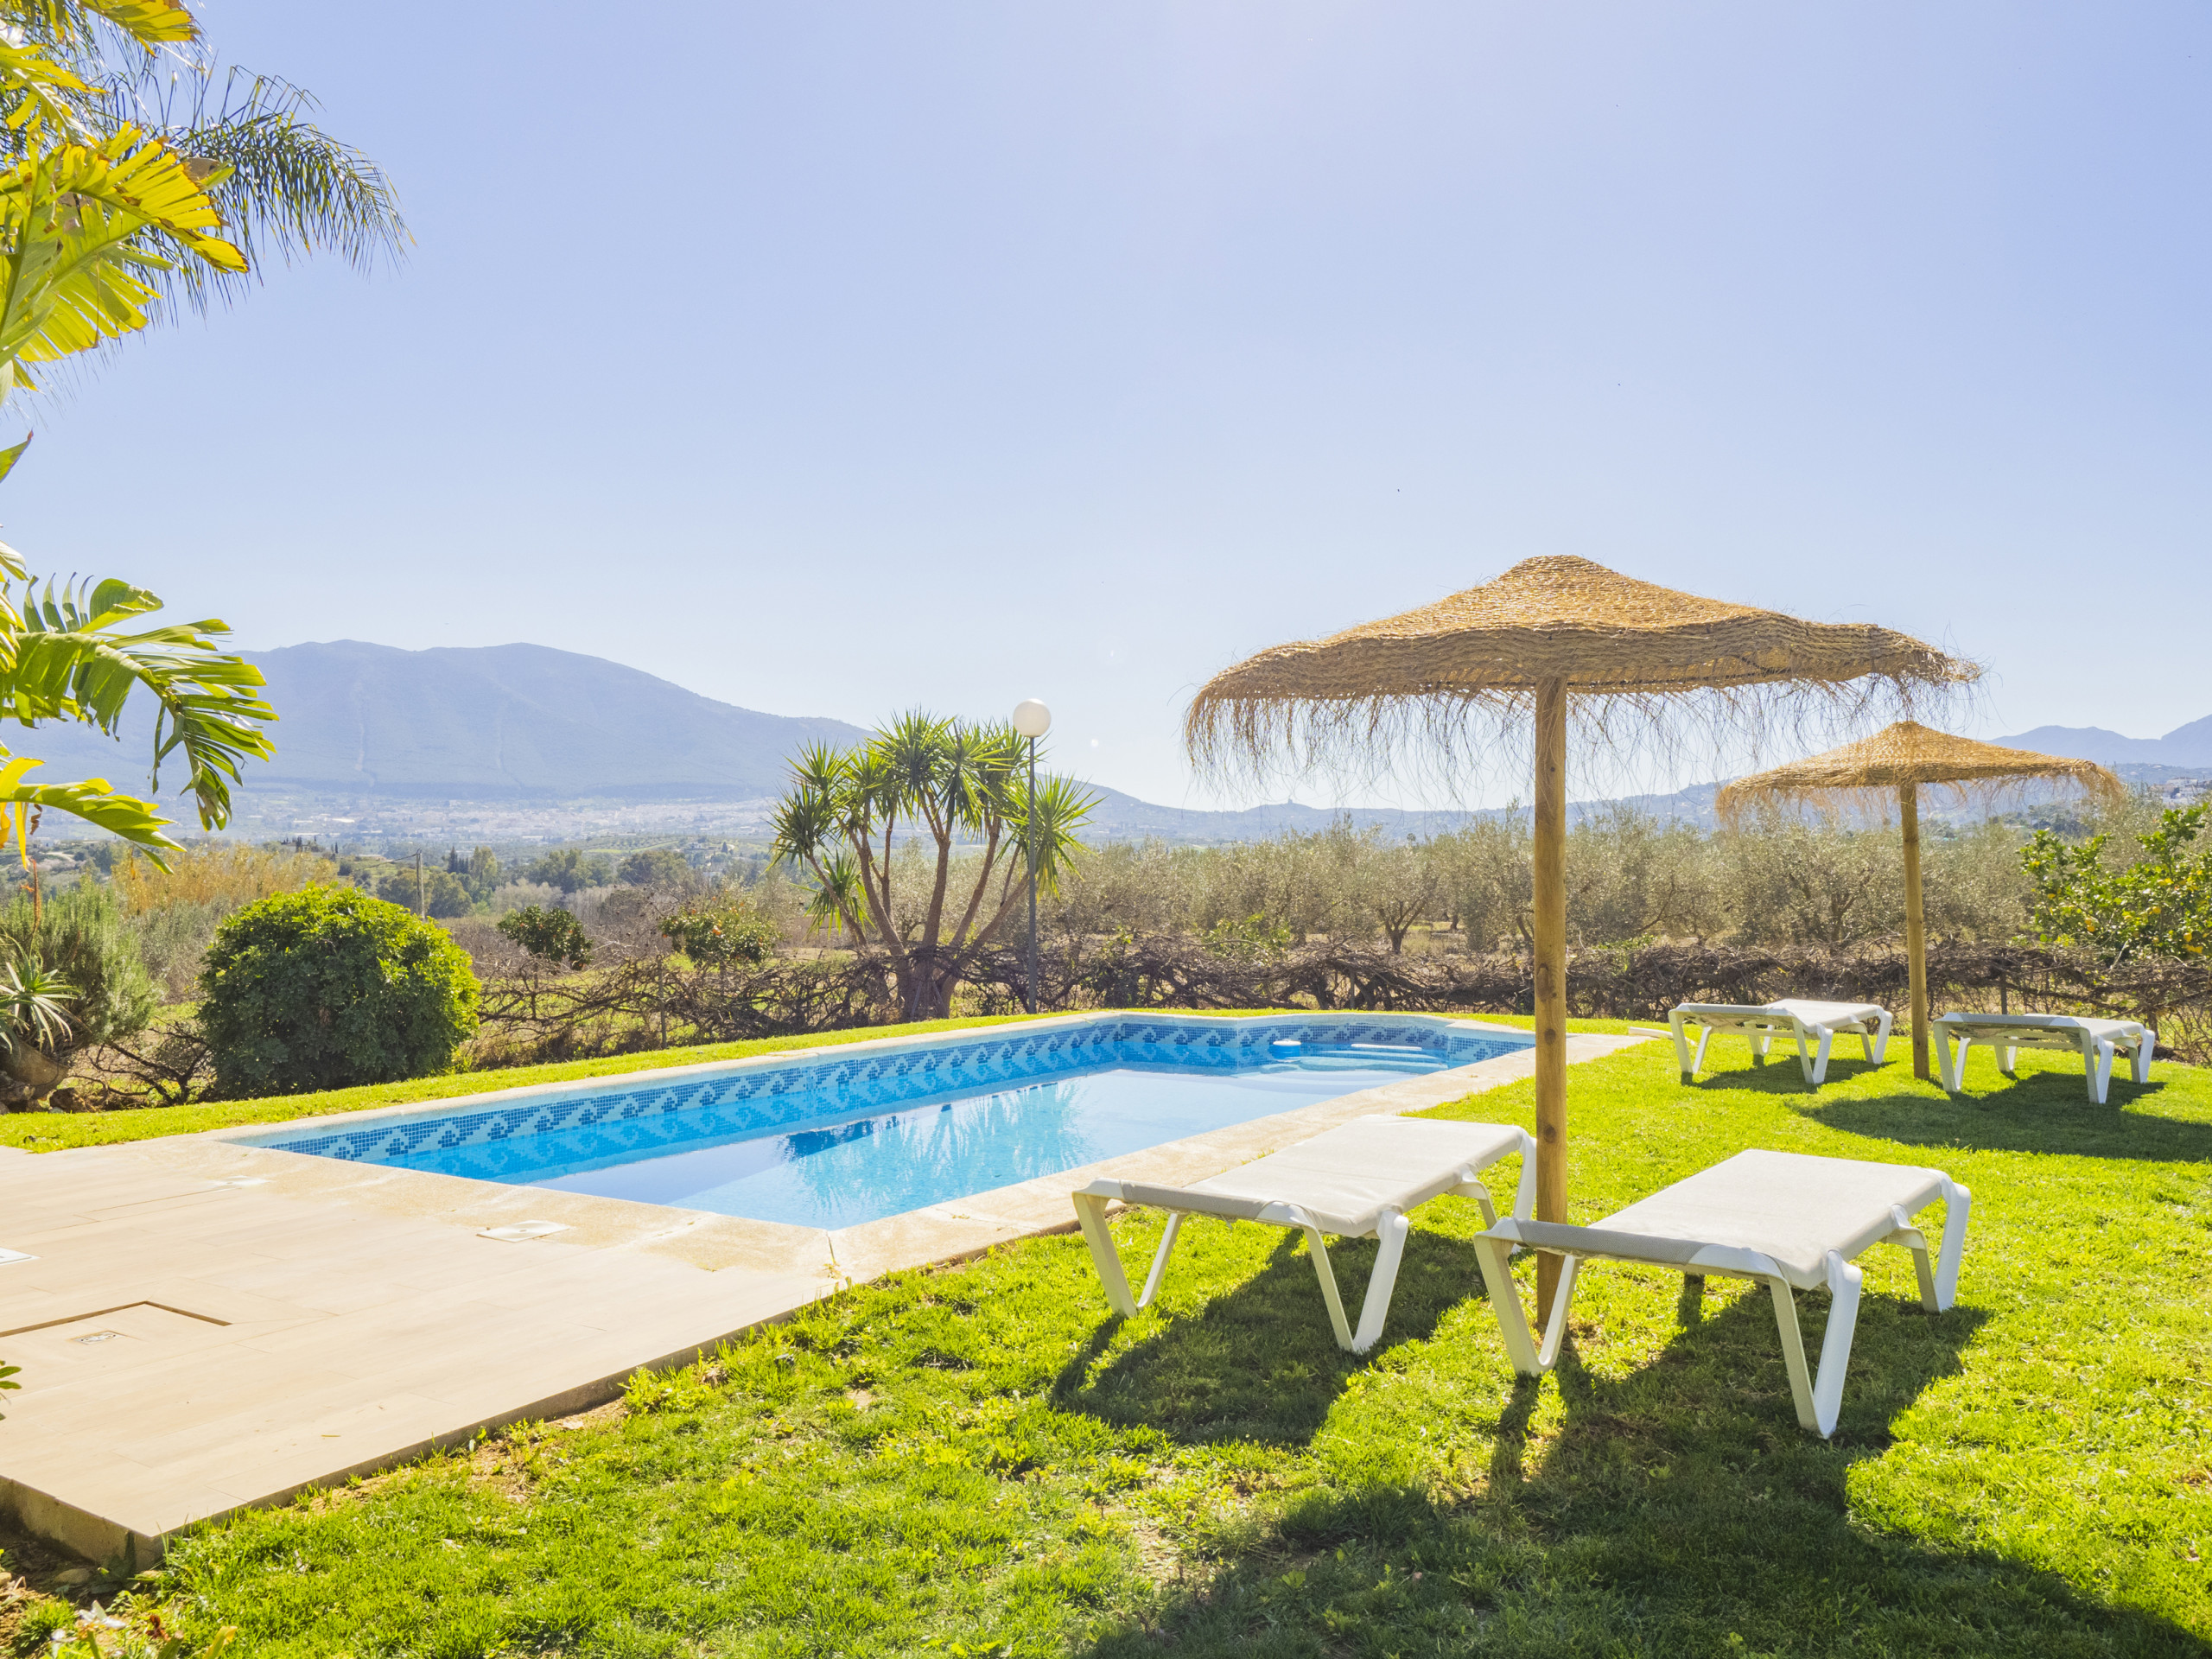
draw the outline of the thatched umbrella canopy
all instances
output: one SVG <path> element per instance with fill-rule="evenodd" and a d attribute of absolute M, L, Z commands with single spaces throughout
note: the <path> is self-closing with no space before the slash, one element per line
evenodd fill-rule
<path fill-rule="evenodd" d="M 1903 832 L 1911 1028 L 1916 1076 L 1924 1080 L 1930 1077 L 1929 1017 L 1918 824 L 1918 795 L 1923 785 L 1946 790 L 1957 800 L 1992 797 L 2040 780 L 2055 781 L 2087 793 L 2114 799 L 2126 792 L 2117 775 L 2092 762 L 1984 743 L 1903 720 L 1866 739 L 1730 783 L 1720 791 L 1716 804 L 1723 819 L 1732 821 L 1759 806 L 1808 802 L 1831 808 L 1859 807 L 1885 810 L 1893 798 L 1898 806 Z"/>
<path fill-rule="evenodd" d="M 1849 717 L 1883 703 L 1901 712 L 1974 679 L 1980 671 L 1916 639 L 1868 624 L 1821 624 L 1770 611 L 1704 599 L 1632 579 L 1579 557 L 1527 559 L 1491 582 L 1423 607 L 1319 639 L 1276 646 L 1219 673 L 1198 693 L 1186 716 L 1185 741 L 1194 762 L 1209 770 L 1378 766 L 1410 737 L 1452 755 L 1482 730 L 1507 731 L 1534 717 L 1534 917 L 1539 1217 L 1567 1221 L 1565 1090 L 1565 762 L 1569 702 L 1600 734 L 1618 713 L 1657 719 L 1683 702 L 1704 702 L 1760 729 L 1822 702 Z M 1558 1258 L 1540 1260 L 1539 1318 L 1553 1299 Z"/>

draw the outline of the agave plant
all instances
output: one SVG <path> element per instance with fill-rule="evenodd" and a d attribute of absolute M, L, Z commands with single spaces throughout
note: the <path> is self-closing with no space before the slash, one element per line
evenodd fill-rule
<path fill-rule="evenodd" d="M 12 1052 L 23 1039 L 48 1056 L 59 1056 L 73 1027 L 65 1006 L 76 992 L 67 978 L 44 966 L 34 957 L 19 962 L 11 961 L 0 965 L 0 1052 Z"/>

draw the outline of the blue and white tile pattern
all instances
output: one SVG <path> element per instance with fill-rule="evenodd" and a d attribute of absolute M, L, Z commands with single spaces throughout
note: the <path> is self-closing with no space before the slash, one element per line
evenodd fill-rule
<path fill-rule="evenodd" d="M 1421 1048 L 1449 1066 L 1467 1065 L 1532 1046 L 1530 1037 L 1510 1032 L 1476 1034 L 1429 1016 L 1236 1019 L 1137 1016 L 977 1038 L 956 1044 L 921 1039 L 911 1049 L 878 1048 L 855 1056 L 832 1051 L 657 1081 L 648 1074 L 614 1080 L 604 1089 L 513 1099 L 495 1106 L 372 1122 L 356 1128 L 270 1132 L 240 1139 L 250 1144 L 376 1165 L 402 1163 L 421 1154 L 596 1127 L 601 1158 L 650 1157 L 685 1136 L 684 1115 L 751 1103 L 747 1126 L 763 1135 L 938 1096 L 986 1090 L 1106 1065 L 1152 1065 L 1185 1071 L 1255 1066 L 1269 1063 L 1272 1046 L 1294 1042 L 1326 1049 L 1359 1043 Z"/>

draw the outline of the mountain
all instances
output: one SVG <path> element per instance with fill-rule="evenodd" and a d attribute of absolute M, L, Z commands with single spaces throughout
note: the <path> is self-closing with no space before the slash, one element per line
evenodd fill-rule
<path fill-rule="evenodd" d="M 418 835 L 435 818 L 448 838 L 506 834 L 543 840 L 605 828 L 662 832 L 664 820 L 753 834 L 785 781 L 785 760 L 809 742 L 853 743 L 866 734 L 840 721 L 768 715 L 709 699 L 648 673 L 587 655 L 529 645 L 414 651 L 338 640 L 247 654 L 264 672 L 279 720 L 275 763 L 249 765 L 238 829 L 251 835 L 339 830 L 353 837 Z M 1388 835 L 1432 834 L 1497 812 L 1315 807 L 1287 803 L 1222 812 L 1157 805 L 1103 788 L 1090 833 L 1096 839 L 1228 843 L 1323 829 L 1342 816 Z M 2050 727 L 2000 741 L 2016 747 L 2098 760 L 2140 781 L 2162 784 L 2212 767 L 2212 718 L 2147 741 L 2098 729 Z M 141 701 L 118 745 L 71 727 L 42 728 L 34 747 L 53 779 L 104 775 L 123 789 L 143 788 L 152 711 Z M 1704 827 L 1713 823 L 1713 785 L 1617 804 Z M 180 766 L 163 772 L 165 796 L 184 781 Z M 1576 820 L 1613 803 L 1572 804 Z"/>
<path fill-rule="evenodd" d="M 1099 800 L 1088 822 L 1091 838 L 1105 840 L 1155 839 L 1182 842 L 1240 842 L 1272 838 L 1289 830 L 1311 835 L 1347 817 L 1359 830 L 1376 829 L 1391 836 L 1412 834 L 1424 836 L 1448 831 L 1478 820 L 1512 815 L 1528 817 L 1526 807 L 1427 810 L 1373 807 L 1319 807 L 1294 803 L 1272 804 L 1236 810 L 1211 810 L 1159 806 L 1102 786 L 1091 785 Z M 1644 795 L 1616 801 L 1570 802 L 1567 811 L 1571 823 L 1622 807 L 1702 828 L 1713 827 L 1717 785 L 1707 784 L 1667 795 Z"/>
<path fill-rule="evenodd" d="M 1240 842 L 1272 837 L 1287 830 L 1311 832 L 1325 830 L 1342 812 L 1288 802 L 1235 810 L 1175 808 L 1150 803 L 1101 785 L 1090 785 L 1096 801 L 1087 823 L 1092 835 L 1109 840 L 1157 839 L 1203 842 Z M 1352 814 L 1361 825 L 1417 816 L 1389 809 L 1365 809 Z M 1459 817 L 1457 814 L 1422 816 Z"/>
<path fill-rule="evenodd" d="M 770 715 L 711 700 L 639 671 L 593 657 L 530 645 L 408 651 L 346 639 L 245 654 L 264 671 L 280 720 L 274 730 L 277 760 L 245 767 L 249 792 L 479 800 L 625 797 L 638 799 L 755 799 L 780 792 L 788 756 L 810 741 L 851 742 L 865 734 L 840 721 Z M 36 748 L 54 776 L 107 775 L 120 788 L 143 785 L 152 715 L 140 699 L 119 746 L 78 728 L 43 728 Z M 181 767 L 163 775 L 164 792 L 182 780 Z"/>
<path fill-rule="evenodd" d="M 1178 842 L 1225 843 L 1270 839 L 1287 830 L 1315 834 L 1348 816 L 1358 829 L 1377 828 L 1388 834 L 1432 834 L 1455 828 L 1473 816 L 1461 811 L 1418 811 L 1386 808 L 1323 808 L 1293 803 L 1266 804 L 1237 810 L 1213 810 L 1157 805 L 1100 785 L 1089 785 L 1097 801 L 1086 823 L 1088 838 L 1109 841 L 1160 840 Z"/>
<path fill-rule="evenodd" d="M 2102 728 L 2044 726 L 2018 735 L 1997 739 L 1997 743 L 2042 753 L 2085 759 L 2105 766 L 2145 765 L 2186 770 L 2212 767 L 2212 716 L 2183 725 L 2158 739 L 2134 739 Z"/>

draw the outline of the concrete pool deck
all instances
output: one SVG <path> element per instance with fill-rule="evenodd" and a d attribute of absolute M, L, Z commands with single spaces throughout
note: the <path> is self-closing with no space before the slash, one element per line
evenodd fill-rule
<path fill-rule="evenodd" d="M 0 1397 L 0 1505 L 28 1529 L 97 1560 L 150 1566 L 166 1535 L 186 1524 L 387 1466 L 506 1421 L 560 1416 L 607 1401 L 637 1369 L 677 1363 L 855 1281 L 966 1257 L 1020 1237 L 1073 1229 L 1069 1192 L 1100 1174 L 1168 1184 L 1208 1176 L 1367 1113 L 1419 1110 L 1530 1075 L 1532 1049 L 1344 1096 L 1005 1188 L 834 1232 L 323 1158 L 237 1142 L 267 1126 L 37 1154 L 0 1147 L 0 1360 L 21 1367 L 21 1391 Z M 1571 1064 L 1653 1039 L 1641 1034 L 1568 1039 Z M 490 1235 L 529 1221 L 561 1230 L 518 1240 Z"/>

